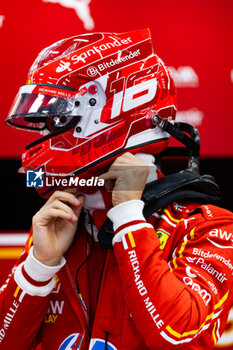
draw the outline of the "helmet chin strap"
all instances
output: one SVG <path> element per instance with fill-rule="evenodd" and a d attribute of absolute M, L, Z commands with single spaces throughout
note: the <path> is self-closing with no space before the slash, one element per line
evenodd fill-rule
<path fill-rule="evenodd" d="M 159 127 L 164 131 L 168 133 L 173 137 L 184 145 L 186 149 L 178 147 L 169 147 L 164 150 L 161 154 L 163 156 L 189 156 L 189 170 L 199 174 L 199 161 L 200 143 L 200 139 L 198 131 L 193 125 L 187 123 L 181 122 L 174 122 L 172 123 L 168 121 L 168 119 L 161 118 L 157 113 L 151 117 L 152 124 Z M 186 135 L 189 134 L 190 136 Z"/>

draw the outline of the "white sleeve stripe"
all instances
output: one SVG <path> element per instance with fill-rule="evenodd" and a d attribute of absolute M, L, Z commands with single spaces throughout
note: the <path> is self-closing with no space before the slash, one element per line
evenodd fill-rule
<path fill-rule="evenodd" d="M 188 338 L 181 340 L 179 340 L 177 341 L 172 338 L 163 331 L 160 334 L 161 336 L 169 342 L 175 345 L 181 344 L 182 343 L 189 342 L 195 338 L 202 332 L 207 329 L 208 329 L 211 324 L 210 321 L 209 323 L 205 325 L 200 329 L 199 330 L 192 338 Z M 218 317 L 220 313 L 221 313 L 223 309 L 216 313 L 215 313 L 211 319 L 212 320 Z"/>
<path fill-rule="evenodd" d="M 178 225 L 169 220 L 169 218 L 163 214 L 161 215 L 156 214 L 158 213 L 153 213 L 152 216 L 154 216 L 158 218 L 162 218 L 169 224 L 174 227 L 175 227 L 177 226 Z"/>
<path fill-rule="evenodd" d="M 154 229 L 152 225 L 148 223 L 144 222 L 146 223 L 142 223 L 130 226 L 127 227 L 118 232 L 114 237 L 112 242 L 113 244 L 113 246 L 116 242 L 120 242 L 123 241 L 124 236 L 128 233 L 131 232 L 144 228 L 150 228 Z"/>
<path fill-rule="evenodd" d="M 122 241 L 124 249 L 127 250 L 128 249 L 128 245 L 126 240 L 125 237 L 126 236 L 122 236 Z"/>
<path fill-rule="evenodd" d="M 27 292 L 23 291 L 22 292 L 19 297 L 19 301 L 22 302 L 23 299 L 26 293 Z"/>
<path fill-rule="evenodd" d="M 220 338 L 219 330 L 220 328 L 220 318 L 219 320 L 218 318 L 217 323 L 216 335 L 218 339 L 217 340 L 221 339 Z"/>
<path fill-rule="evenodd" d="M 196 337 L 203 331 L 209 328 L 210 324 L 210 323 L 202 327 L 200 331 L 195 334 L 192 338 L 185 338 L 187 339 L 177 341 L 173 339 L 169 336 L 163 331 L 160 333 L 162 337 L 171 343 L 175 345 L 177 345 L 183 343 L 189 342 L 191 341 Z"/>
<path fill-rule="evenodd" d="M 181 341 L 177 341 L 168 336 L 163 330 L 160 334 L 162 337 L 170 343 L 175 344 L 173 345 L 177 345 L 181 343 L 189 342 L 193 339 L 191 338 L 187 338 Z"/>

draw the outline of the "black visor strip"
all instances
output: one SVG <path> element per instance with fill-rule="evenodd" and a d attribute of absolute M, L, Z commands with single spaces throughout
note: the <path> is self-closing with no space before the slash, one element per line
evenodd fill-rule
<path fill-rule="evenodd" d="M 5 123 L 11 126 L 15 127 L 19 129 L 23 129 L 33 131 L 42 131 L 47 127 L 39 128 L 33 127 L 22 125 L 20 125 L 11 121 L 12 120 L 5 120 Z"/>
<path fill-rule="evenodd" d="M 30 84 L 25 84 L 28 85 L 34 85 L 45 86 L 52 87 L 65 90 L 74 91 L 75 91 L 75 89 L 64 85 L 59 85 L 47 83 L 32 83 Z"/>

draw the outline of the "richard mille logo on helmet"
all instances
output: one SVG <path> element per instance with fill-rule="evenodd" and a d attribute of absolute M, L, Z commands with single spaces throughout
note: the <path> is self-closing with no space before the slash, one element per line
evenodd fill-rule
<path fill-rule="evenodd" d="M 127 45 L 132 42 L 131 37 L 129 37 L 125 39 L 119 39 L 112 37 L 110 37 L 114 40 L 110 42 L 107 42 L 98 46 L 92 46 L 92 48 L 88 50 L 83 52 L 79 55 L 76 54 L 71 57 L 71 61 L 72 61 L 74 65 L 81 61 L 85 63 L 87 58 L 92 56 L 98 54 L 102 57 L 101 53 L 102 51 L 106 51 L 113 48 L 122 46 Z M 58 67 L 56 69 L 57 74 L 66 70 L 71 71 L 70 64 L 71 66 L 71 62 L 65 62 L 61 60 Z"/>
<path fill-rule="evenodd" d="M 104 185 L 104 180 L 97 177 L 92 176 L 92 177 L 86 179 L 78 177 L 79 176 L 72 176 L 68 178 L 58 178 L 54 176 L 44 176 L 45 172 L 41 169 L 37 170 L 28 170 L 27 172 L 26 179 L 26 183 L 27 187 L 31 187 L 38 188 L 46 186 L 47 187 L 53 187 L 55 186 L 60 187 L 58 186 L 67 187 L 77 186 L 86 187 L 84 186 L 90 187 L 94 186 L 95 188 L 96 186 L 103 187 Z"/>

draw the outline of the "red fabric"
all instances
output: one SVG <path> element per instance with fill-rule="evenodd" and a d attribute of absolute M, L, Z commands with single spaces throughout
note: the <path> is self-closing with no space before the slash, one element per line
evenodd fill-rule
<path fill-rule="evenodd" d="M 103 343 L 107 332 L 110 349 L 124 350 L 169 349 L 211 349 L 219 336 L 223 332 L 233 297 L 231 291 L 233 264 L 233 214 L 227 211 L 210 205 L 199 206 L 190 204 L 180 203 L 168 207 L 154 215 L 148 220 L 155 228 L 143 228 L 125 235 L 124 242 L 115 243 L 114 250 L 108 250 L 105 261 L 106 248 L 94 243 L 94 249 L 91 248 L 91 239 L 81 223 L 74 242 L 66 255 L 67 263 L 58 274 L 59 280 L 51 294 L 45 298 L 27 295 L 20 301 L 23 290 L 18 290 L 13 275 L 0 296 L 1 313 L 0 332 L 0 343 L 3 350 L 16 347 L 20 350 L 33 349 L 42 341 L 42 349 L 58 349 L 64 341 L 68 342 L 74 340 L 76 349 L 88 350 L 90 340 L 88 334 L 95 339 L 103 339 L 102 343 L 96 343 L 95 349 Z M 93 251 L 87 262 L 81 269 L 78 275 L 79 287 L 88 309 L 85 311 L 77 293 L 75 275 L 78 267 L 87 256 L 87 245 L 89 253 Z M 27 256 L 26 251 L 20 259 L 21 263 Z"/>
<path fill-rule="evenodd" d="M 116 229 L 115 234 L 116 234 L 125 228 L 131 225 L 136 225 L 141 223 L 145 223 L 145 220 L 135 220 L 133 221 L 132 221 L 128 223 L 122 225 Z"/>
<path fill-rule="evenodd" d="M 52 278 L 48 280 L 44 281 L 37 281 L 31 278 L 27 273 L 24 267 L 24 264 L 22 267 L 22 271 L 21 269 L 23 275 L 32 285 L 39 286 L 44 286 L 48 284 L 52 279 Z"/>

